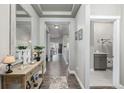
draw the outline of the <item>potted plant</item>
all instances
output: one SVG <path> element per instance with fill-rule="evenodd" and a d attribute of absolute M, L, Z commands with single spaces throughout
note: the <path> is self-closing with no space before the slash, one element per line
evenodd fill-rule
<path fill-rule="evenodd" d="M 27 46 L 18 46 L 16 47 L 20 50 L 23 50 L 27 48 Z"/>
<path fill-rule="evenodd" d="M 46 48 L 43 46 L 36 46 L 35 45 L 34 50 L 37 54 L 37 56 L 35 56 L 35 59 L 38 61 L 40 61 L 40 54 L 42 53 L 42 49 Z"/>

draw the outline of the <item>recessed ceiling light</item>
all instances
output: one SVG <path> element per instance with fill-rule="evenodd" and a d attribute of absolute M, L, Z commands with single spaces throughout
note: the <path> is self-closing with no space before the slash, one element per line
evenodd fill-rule
<path fill-rule="evenodd" d="M 56 29 L 59 29 L 59 25 L 54 25 L 55 30 Z"/>

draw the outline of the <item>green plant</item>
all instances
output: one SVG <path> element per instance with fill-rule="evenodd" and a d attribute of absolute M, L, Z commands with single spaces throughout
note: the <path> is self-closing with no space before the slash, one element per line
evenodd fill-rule
<path fill-rule="evenodd" d="M 43 46 L 36 46 L 35 45 L 34 50 L 37 52 L 38 56 L 42 53 L 42 49 L 46 47 Z"/>
<path fill-rule="evenodd" d="M 38 61 L 40 61 L 40 54 L 42 53 L 42 49 L 46 47 L 43 46 L 36 46 L 35 45 L 34 50 L 37 54 L 37 57 L 35 59 Z"/>
<path fill-rule="evenodd" d="M 19 50 L 26 49 L 28 47 L 26 46 L 17 46 L 17 47 Z"/>
<path fill-rule="evenodd" d="M 38 50 L 39 51 L 43 49 L 44 48 L 46 47 L 43 46 L 36 46 L 35 45 L 34 50 Z"/>

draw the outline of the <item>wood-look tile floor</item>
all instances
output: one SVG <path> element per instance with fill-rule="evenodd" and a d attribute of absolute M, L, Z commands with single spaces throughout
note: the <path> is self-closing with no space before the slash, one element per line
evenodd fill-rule
<path fill-rule="evenodd" d="M 49 62 L 47 62 L 46 67 L 46 72 L 44 78 L 43 83 L 42 83 L 40 88 L 43 89 L 49 89 L 50 83 L 50 78 L 56 76 L 61 76 L 59 77 L 63 76 L 66 76 L 68 85 L 69 90 L 70 89 L 81 89 L 81 88 L 75 76 L 76 75 L 70 74 L 68 72 L 68 65 L 66 65 L 62 56 L 63 55 L 54 55 L 53 58 L 53 60 Z"/>
<path fill-rule="evenodd" d="M 101 86 L 99 87 L 103 86 L 107 86 L 106 85 L 111 87 L 112 85 L 113 87 L 112 80 L 112 71 L 108 69 L 105 71 L 95 70 L 94 72 L 94 70 L 90 72 L 90 77 L 91 75 L 90 82 L 90 86 Z"/>

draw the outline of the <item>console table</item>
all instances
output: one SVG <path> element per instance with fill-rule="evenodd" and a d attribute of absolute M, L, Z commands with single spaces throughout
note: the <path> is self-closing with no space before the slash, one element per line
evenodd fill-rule
<path fill-rule="evenodd" d="M 43 71 L 44 67 L 43 66 L 43 62 L 38 62 L 34 63 L 25 65 L 21 64 L 18 64 L 12 67 L 14 68 L 12 68 L 13 72 L 9 74 L 7 74 L 6 75 L 5 70 L 0 71 L 1 81 L 2 85 L 2 89 L 35 89 L 39 88 L 42 82 L 43 78 Z"/>

